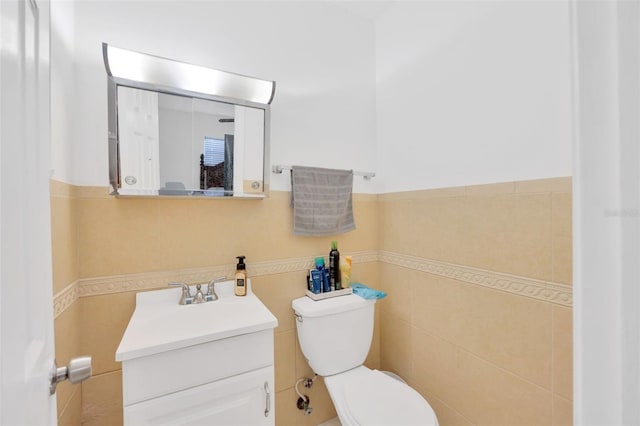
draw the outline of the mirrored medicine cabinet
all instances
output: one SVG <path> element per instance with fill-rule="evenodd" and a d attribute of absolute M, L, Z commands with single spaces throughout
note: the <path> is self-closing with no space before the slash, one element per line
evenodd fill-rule
<path fill-rule="evenodd" d="M 109 170 L 112 195 L 122 196 L 221 197 L 250 198 L 263 198 L 268 192 L 270 104 L 274 96 L 275 82 L 240 75 L 113 47 L 105 43 L 103 47 L 103 56 L 108 78 Z"/>

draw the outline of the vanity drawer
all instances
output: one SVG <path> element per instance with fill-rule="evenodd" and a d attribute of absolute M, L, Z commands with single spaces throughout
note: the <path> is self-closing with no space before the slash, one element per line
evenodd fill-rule
<path fill-rule="evenodd" d="M 126 406 L 170 393 L 193 387 L 249 371 L 274 365 L 273 329 L 263 331 L 228 338 L 124 361 L 122 365 L 123 387 L 123 402 Z"/>
<path fill-rule="evenodd" d="M 234 425 L 271 426 L 275 424 L 275 397 L 273 393 L 274 375 L 273 366 L 238 375 L 150 400 L 124 407 L 124 426 L 167 425 Z"/>

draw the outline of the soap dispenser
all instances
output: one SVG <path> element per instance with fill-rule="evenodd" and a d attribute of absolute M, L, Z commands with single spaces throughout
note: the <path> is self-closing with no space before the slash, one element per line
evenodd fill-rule
<path fill-rule="evenodd" d="M 237 256 L 238 262 L 236 267 L 235 280 L 235 296 L 246 296 L 247 292 L 247 287 L 246 266 L 244 262 L 245 256 Z"/>

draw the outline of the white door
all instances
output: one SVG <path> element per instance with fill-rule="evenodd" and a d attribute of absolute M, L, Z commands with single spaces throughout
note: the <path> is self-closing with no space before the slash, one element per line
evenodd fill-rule
<path fill-rule="evenodd" d="M 56 397 L 50 395 L 49 380 L 54 357 L 49 184 L 50 151 L 49 120 L 49 6 L 48 0 L 0 0 L 0 343 L 0 425 L 37 425 L 56 424 Z"/>
<path fill-rule="evenodd" d="M 150 91 L 120 86 L 118 90 L 117 103 L 123 108 L 119 108 L 118 125 L 121 183 L 123 189 L 156 189 L 160 187 L 159 138 L 159 117 L 158 94 Z"/>

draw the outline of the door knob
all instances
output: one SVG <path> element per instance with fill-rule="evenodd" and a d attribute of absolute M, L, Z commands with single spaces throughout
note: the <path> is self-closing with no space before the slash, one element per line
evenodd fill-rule
<path fill-rule="evenodd" d="M 56 390 L 57 384 L 65 380 L 69 380 L 70 383 L 75 384 L 83 381 L 91 377 L 92 373 L 92 360 L 91 356 L 82 356 L 71 359 L 68 366 L 58 367 L 55 361 L 52 370 L 50 388 L 50 394 L 53 395 Z"/>

